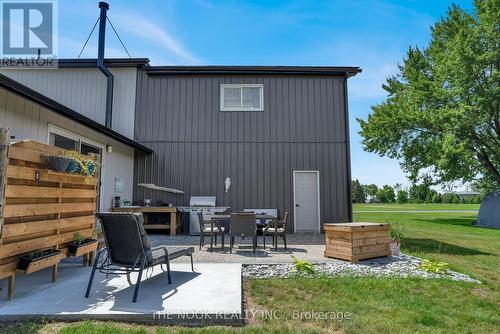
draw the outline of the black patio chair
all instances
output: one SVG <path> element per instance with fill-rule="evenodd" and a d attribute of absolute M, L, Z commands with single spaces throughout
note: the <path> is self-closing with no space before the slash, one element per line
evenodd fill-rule
<path fill-rule="evenodd" d="M 282 220 L 273 219 L 269 225 L 263 229 L 262 233 L 263 235 L 263 246 L 265 250 L 266 244 L 266 237 L 268 234 L 272 236 L 273 244 L 276 252 L 278 249 L 278 236 L 282 236 L 285 250 L 287 250 L 287 242 L 286 237 L 288 217 L 288 212 L 285 212 Z"/>
<path fill-rule="evenodd" d="M 106 244 L 106 248 L 99 250 L 95 259 L 85 295 L 85 299 L 89 297 L 90 292 L 96 270 L 107 275 L 112 274 L 126 274 L 128 282 L 132 285 L 130 278 L 130 273 L 134 272 L 138 272 L 138 277 L 135 286 L 132 302 L 136 303 L 143 271 L 156 265 L 160 265 L 164 272 L 163 263 L 167 269 L 168 284 L 172 283 L 170 271 L 170 260 L 182 256 L 189 256 L 191 260 L 191 268 L 194 272 L 192 253 L 194 252 L 194 247 L 167 247 L 163 246 L 152 248 L 151 247 L 143 226 L 143 216 L 139 213 L 99 213 L 95 215 L 100 220 L 104 237 Z M 99 264 L 99 260 L 102 254 L 106 254 L 104 260 Z"/>
<path fill-rule="evenodd" d="M 204 241 L 205 235 L 210 236 L 210 251 L 212 251 L 213 241 L 213 237 L 215 237 L 215 246 L 217 246 L 217 236 L 221 234 L 221 248 L 223 252 L 224 248 L 224 238 L 225 228 L 222 226 L 221 221 L 205 221 L 202 212 L 198 212 L 198 215 L 200 234 L 199 250 L 204 246 Z"/>

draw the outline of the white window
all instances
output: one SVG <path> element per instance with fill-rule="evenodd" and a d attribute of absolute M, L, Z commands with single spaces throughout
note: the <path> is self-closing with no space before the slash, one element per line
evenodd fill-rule
<path fill-rule="evenodd" d="M 220 111 L 263 111 L 263 84 L 220 84 Z"/>
<path fill-rule="evenodd" d="M 91 153 L 98 154 L 102 160 L 102 154 L 106 146 L 102 144 L 62 128 L 49 123 L 48 126 L 48 144 L 65 149 L 70 150 L 74 150 L 83 154 L 87 154 Z"/>
<path fill-rule="evenodd" d="M 48 144 L 61 148 L 69 150 L 73 150 L 86 155 L 91 153 L 98 154 L 100 158 L 99 181 L 100 185 L 98 191 L 97 209 L 105 207 L 104 205 L 101 194 L 102 181 L 104 177 L 103 151 L 105 153 L 105 146 L 102 144 L 72 132 L 49 123 L 48 126 Z"/>

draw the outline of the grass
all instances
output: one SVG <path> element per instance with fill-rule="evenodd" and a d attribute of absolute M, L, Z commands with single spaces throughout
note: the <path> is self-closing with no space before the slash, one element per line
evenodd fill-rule
<path fill-rule="evenodd" d="M 245 283 L 245 291 L 249 298 L 251 309 L 262 311 L 269 315 L 277 309 L 281 320 L 262 315 L 243 328 L 216 327 L 198 328 L 136 326 L 113 322 L 80 322 L 73 324 L 49 323 L 35 323 L 31 322 L 0 329 L 1 333 L 60 333 L 64 334 L 97 333 L 270 333 L 376 333 L 383 332 L 406 333 L 500 333 L 500 242 L 500 230 L 473 227 L 470 222 L 475 219 L 475 213 L 453 212 L 416 213 L 394 212 L 355 212 L 354 217 L 357 221 L 391 222 L 398 221 L 406 227 L 407 234 L 401 246 L 404 252 L 430 259 L 449 263 L 453 269 L 466 273 L 482 281 L 481 285 L 443 280 L 404 279 L 394 278 L 357 278 L 279 279 L 251 280 Z M 339 320 L 325 319 L 294 319 L 294 312 L 322 312 L 327 315 L 331 312 L 350 315 L 350 319 Z M 434 210 L 453 210 L 439 205 L 429 204 L 415 207 L 430 211 L 429 206 L 440 207 Z M 470 206 L 452 205 L 457 210 L 469 210 Z M 395 212 L 401 210 L 399 205 L 385 206 Z M 355 205 L 355 211 L 361 206 Z"/>
<path fill-rule="evenodd" d="M 500 246 L 498 241 L 500 237 L 500 230 L 474 227 L 471 223 L 476 217 L 476 213 L 452 212 L 441 212 L 437 213 L 427 212 L 416 213 L 394 212 L 365 212 L 355 213 L 353 218 L 357 221 L 392 222 L 400 222 L 407 230 L 406 237 L 402 243 L 402 250 L 414 255 L 438 261 L 447 262 L 455 269 L 468 274 L 486 283 L 497 290 L 500 285 Z"/>
<path fill-rule="evenodd" d="M 437 211 L 442 210 L 442 211 L 473 210 L 478 210 L 480 205 L 478 204 L 444 204 L 440 203 L 418 204 L 398 204 L 375 203 L 371 204 L 353 204 L 353 211 L 384 211 L 389 210 L 393 211 L 402 210 L 408 210 L 412 211 L 414 210 L 429 211 L 427 210 Z"/>

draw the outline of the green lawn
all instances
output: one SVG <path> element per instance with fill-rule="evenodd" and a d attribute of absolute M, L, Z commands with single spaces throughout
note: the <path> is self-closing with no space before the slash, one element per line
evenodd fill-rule
<path fill-rule="evenodd" d="M 432 210 L 441 211 L 472 210 L 478 211 L 479 207 L 479 204 L 443 204 L 439 203 L 421 204 L 400 204 L 375 203 L 371 204 L 353 204 L 353 211 L 381 211 L 392 210 L 411 211 L 415 210 L 428 211 Z"/>
<path fill-rule="evenodd" d="M 500 230 L 473 227 L 470 223 L 475 217 L 474 213 L 455 212 L 415 213 L 385 212 L 354 213 L 356 221 L 399 222 L 407 228 L 407 234 L 402 246 L 404 252 L 436 260 L 448 262 L 454 269 L 470 274 L 484 283 L 480 285 L 439 280 L 384 278 L 358 278 L 280 279 L 252 280 L 246 283 L 245 292 L 250 301 L 249 308 L 261 310 L 279 310 L 279 315 L 287 320 L 259 318 L 242 328 L 212 327 L 202 329 L 153 327 L 125 325 L 120 323 L 82 322 L 70 325 L 57 323 L 30 323 L 3 328 L 3 332 L 27 333 L 34 332 L 49 333 L 56 332 L 69 334 L 92 333 L 307 333 L 377 333 L 382 332 L 405 333 L 500 333 Z M 339 321 L 318 319 L 312 320 L 293 319 L 296 310 L 303 312 L 349 312 L 350 320 Z M 428 204 L 411 208 L 430 210 Z M 454 207 L 458 210 L 466 210 L 470 208 L 459 205 Z M 401 210 L 400 206 L 392 205 L 392 210 Z"/>

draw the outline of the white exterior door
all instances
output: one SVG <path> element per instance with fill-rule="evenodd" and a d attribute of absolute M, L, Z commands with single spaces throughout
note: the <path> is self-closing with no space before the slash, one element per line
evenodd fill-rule
<path fill-rule="evenodd" d="M 320 227 L 319 181 L 319 171 L 293 171 L 294 189 L 294 222 L 295 232 L 318 232 Z"/>

